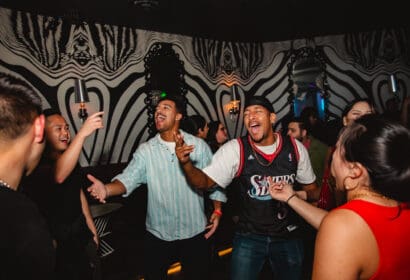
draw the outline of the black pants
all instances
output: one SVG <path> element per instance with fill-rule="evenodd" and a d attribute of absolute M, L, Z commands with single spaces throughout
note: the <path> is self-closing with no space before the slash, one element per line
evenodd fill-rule
<path fill-rule="evenodd" d="M 188 239 L 169 241 L 162 240 L 147 232 L 145 236 L 144 246 L 145 252 L 144 264 L 145 270 L 145 280 L 161 280 L 167 278 L 167 271 L 169 267 L 173 262 L 178 261 L 181 263 L 184 280 L 194 280 L 209 279 L 209 267 L 208 244 L 203 233 Z"/>
<path fill-rule="evenodd" d="M 101 265 L 96 244 L 91 238 L 88 243 L 84 247 L 80 248 L 76 248 L 72 243 L 64 244 L 57 244 L 57 253 L 56 276 L 56 280 L 101 280 Z"/>

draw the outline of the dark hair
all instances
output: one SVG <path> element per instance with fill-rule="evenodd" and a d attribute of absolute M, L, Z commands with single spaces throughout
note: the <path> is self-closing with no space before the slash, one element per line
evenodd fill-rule
<path fill-rule="evenodd" d="M 52 108 L 48 108 L 44 110 L 43 111 L 43 115 L 44 113 L 45 117 L 48 117 L 52 115 L 62 115 L 60 111 L 58 109 Z"/>
<path fill-rule="evenodd" d="M 199 130 L 200 129 L 204 129 L 204 128 L 206 124 L 205 118 L 199 115 L 191 115 L 193 116 L 189 116 L 182 121 L 180 127 L 182 129 L 186 132 L 187 132 L 193 135 L 197 135 Z"/>
<path fill-rule="evenodd" d="M 0 73 L 0 136 L 9 139 L 15 139 L 22 135 L 25 131 L 41 113 L 42 107 L 41 100 L 39 96 L 26 82 L 11 76 L 4 73 Z"/>
<path fill-rule="evenodd" d="M 208 133 L 206 138 L 206 142 L 208 143 L 211 148 L 212 152 L 216 152 L 216 151 L 219 147 L 219 143 L 217 143 L 216 136 L 216 134 L 218 130 L 218 128 L 221 123 L 220 121 L 212 121 L 208 123 L 208 129 L 209 127 Z"/>
<path fill-rule="evenodd" d="M 196 133 L 197 133 L 199 129 L 204 129 L 206 124 L 206 122 L 205 118 L 200 115 L 193 115 L 191 116 L 190 117 L 191 121 L 192 120 L 196 127 Z"/>
<path fill-rule="evenodd" d="M 181 95 L 171 94 L 166 93 L 164 92 L 160 99 L 158 103 L 164 100 L 169 100 L 174 102 L 178 113 L 182 114 L 183 118 L 182 116 L 183 120 L 187 115 L 186 110 L 186 106 L 187 102 L 185 97 Z"/>
<path fill-rule="evenodd" d="M 304 129 L 307 130 L 307 126 L 305 122 L 302 118 L 298 117 L 296 117 L 292 118 L 289 122 L 289 123 L 293 122 L 298 123 L 299 129 L 302 130 Z"/>
<path fill-rule="evenodd" d="M 304 107 L 300 114 L 300 118 L 305 122 L 309 121 L 309 118 L 312 117 L 318 118 L 318 114 L 317 109 L 311 106 Z"/>
<path fill-rule="evenodd" d="M 353 124 L 346 127 L 342 132 L 339 139 L 345 159 L 350 162 L 360 162 L 367 170 L 370 178 L 371 186 L 375 191 L 387 197 L 400 201 L 410 201 L 410 131 L 400 124 L 384 119 L 381 117 L 373 114 L 369 114 L 357 119 Z"/>
<path fill-rule="evenodd" d="M 366 98 L 358 98 L 360 99 L 355 99 L 351 101 L 351 102 L 347 104 L 342 112 L 341 118 L 342 117 L 348 116 L 346 115 L 351 111 L 354 106 L 355 105 L 360 102 L 365 102 L 369 104 L 369 105 L 372 109 L 374 112 L 375 108 L 373 103 L 370 99 Z"/>

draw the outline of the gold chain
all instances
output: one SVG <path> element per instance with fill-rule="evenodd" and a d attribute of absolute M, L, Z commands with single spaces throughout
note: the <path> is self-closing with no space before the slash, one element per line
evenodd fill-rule
<path fill-rule="evenodd" d="M 259 164 L 265 167 L 267 167 L 271 165 L 274 161 L 274 159 L 271 159 L 273 160 L 267 163 L 268 164 L 261 162 L 261 161 L 258 156 L 257 154 L 258 154 L 255 150 L 253 146 L 255 146 L 253 145 L 255 144 L 250 142 L 251 140 L 249 142 L 249 143 L 251 147 L 253 155 L 254 155 Z M 274 143 L 272 144 L 275 144 L 278 139 L 278 138 L 275 133 L 274 136 Z M 276 147 L 274 153 L 276 152 L 278 145 L 276 145 Z"/>
<path fill-rule="evenodd" d="M 381 194 L 372 192 L 358 192 L 360 193 L 353 194 L 350 199 L 351 200 L 352 200 L 363 197 L 375 197 L 384 199 L 389 200 L 393 200 Z"/>
<path fill-rule="evenodd" d="M 261 162 L 261 161 L 258 157 L 257 153 L 258 154 L 254 149 L 253 146 L 252 149 L 253 154 L 260 165 L 265 166 L 263 167 L 267 167 L 269 166 L 273 163 L 274 159 L 270 162 L 266 163 L 268 164 Z"/>

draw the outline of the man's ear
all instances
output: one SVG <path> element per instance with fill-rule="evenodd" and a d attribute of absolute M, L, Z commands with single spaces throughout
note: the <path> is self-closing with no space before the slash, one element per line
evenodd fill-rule
<path fill-rule="evenodd" d="M 182 118 L 183 117 L 181 113 L 177 113 L 176 116 L 176 120 L 180 121 Z"/>
<path fill-rule="evenodd" d="M 45 117 L 42 113 L 41 115 L 37 117 L 34 121 L 34 135 L 35 139 L 34 139 L 36 143 L 41 143 L 44 139 L 44 133 L 45 121 Z"/>
<path fill-rule="evenodd" d="M 274 124 L 276 121 L 276 114 L 272 112 L 270 114 L 270 120 L 271 124 Z"/>
<path fill-rule="evenodd" d="M 305 138 L 307 134 L 307 130 L 306 129 L 302 129 L 301 135 L 302 134 L 301 136 L 304 138 Z"/>

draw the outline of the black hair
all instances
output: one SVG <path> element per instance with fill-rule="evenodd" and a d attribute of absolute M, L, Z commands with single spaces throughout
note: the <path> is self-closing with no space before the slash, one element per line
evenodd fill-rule
<path fill-rule="evenodd" d="M 53 115 L 62 115 L 60 111 L 58 109 L 52 108 L 48 108 L 44 110 L 43 109 L 43 113 L 45 117 L 47 117 Z"/>
<path fill-rule="evenodd" d="M 185 96 L 173 94 L 170 94 L 163 92 L 159 101 L 160 102 L 164 100 L 169 100 L 174 102 L 178 113 L 182 114 L 182 119 L 184 119 L 187 115 L 186 107 L 187 101 L 185 97 Z"/>
<path fill-rule="evenodd" d="M 196 133 L 197 133 L 199 129 L 204 129 L 206 124 L 206 121 L 204 117 L 200 115 L 192 115 L 191 117 L 190 115 L 190 120 L 191 118 L 196 127 Z"/>
<path fill-rule="evenodd" d="M 42 110 L 42 106 L 40 96 L 24 81 L 4 73 L 0 73 L 0 135 L 8 139 L 16 139 L 26 131 L 27 127 L 33 123 L 36 117 L 40 115 Z"/>
<path fill-rule="evenodd" d="M 289 123 L 293 122 L 298 123 L 299 129 L 302 130 L 304 129 L 308 131 L 307 126 L 307 125 L 304 120 L 300 117 L 292 117 L 294 118 L 290 119 Z"/>
<path fill-rule="evenodd" d="M 410 130 L 399 124 L 385 119 L 372 113 L 361 117 L 352 124 L 346 127 L 340 135 L 340 143 L 345 159 L 350 162 L 358 162 L 364 166 L 367 170 L 369 175 L 372 189 L 377 192 L 385 196 L 399 201 L 406 202 L 410 201 Z"/>
<path fill-rule="evenodd" d="M 205 118 L 200 115 L 192 115 L 187 117 L 181 122 L 180 127 L 180 128 L 184 130 L 184 131 L 196 136 L 198 134 L 199 130 L 200 129 L 204 129 L 206 122 Z"/>
<path fill-rule="evenodd" d="M 219 143 L 217 143 L 216 136 L 216 134 L 218 130 L 218 128 L 221 123 L 220 121 L 212 121 L 208 123 L 209 130 L 206 138 L 206 142 L 208 143 L 211 148 L 211 149 L 214 154 L 219 147 Z"/>

